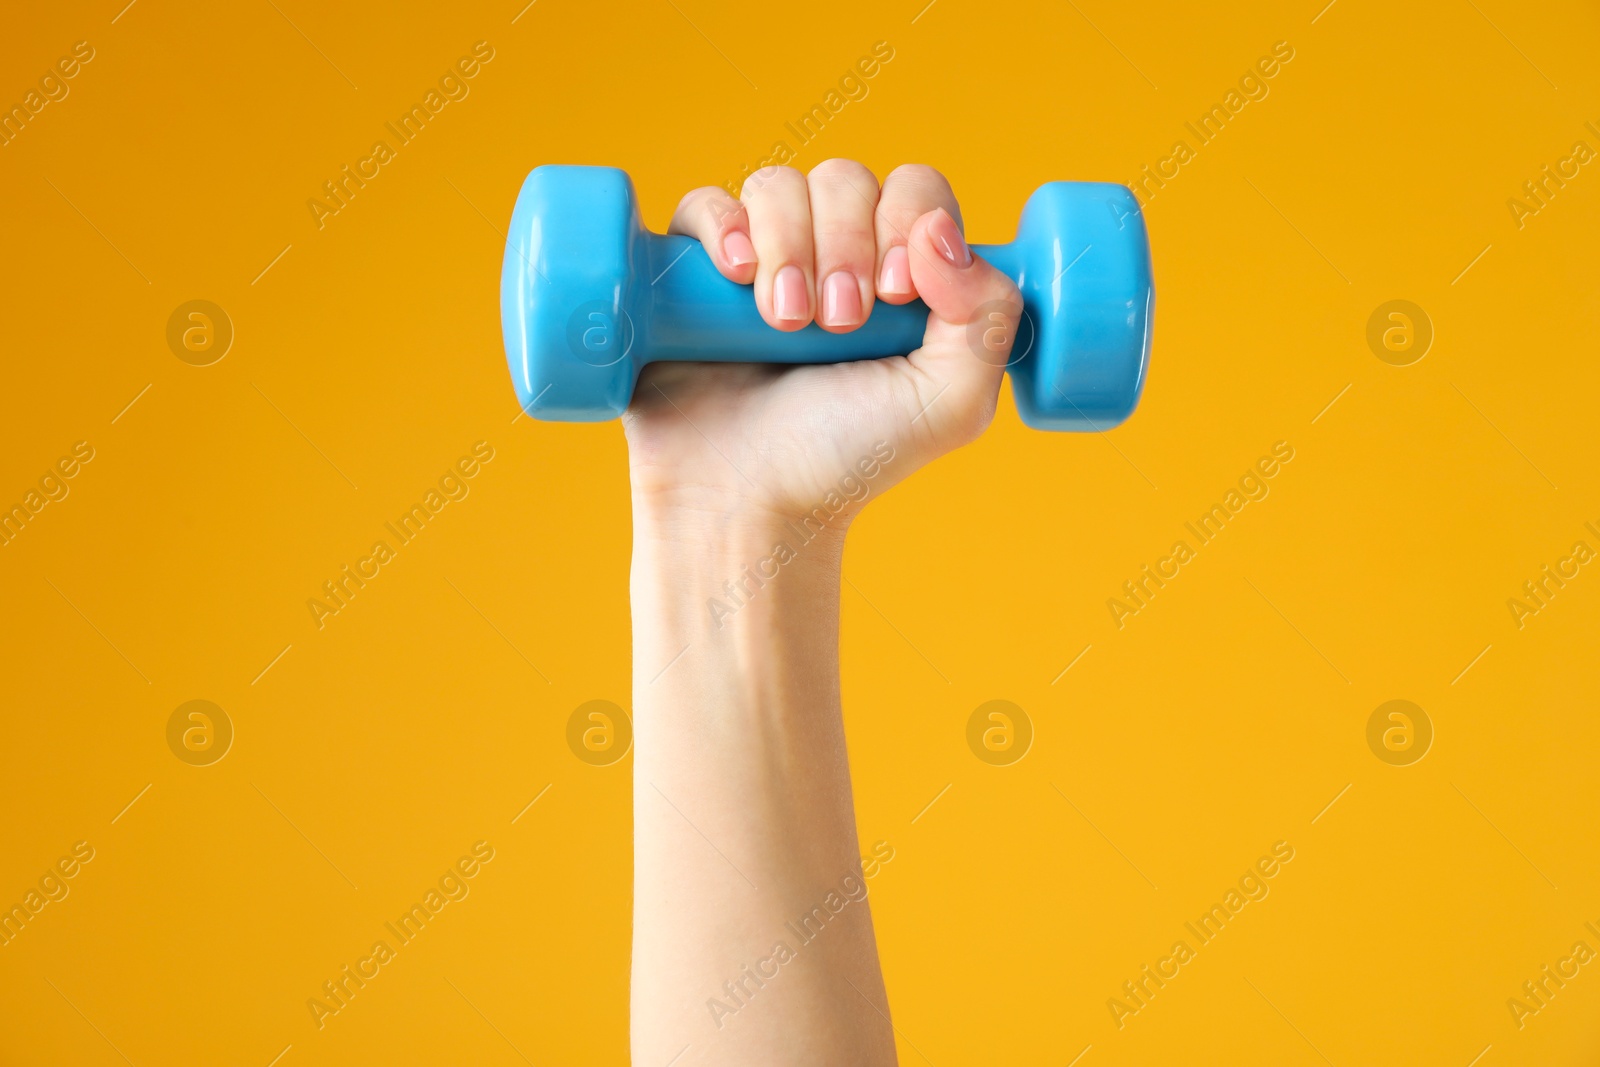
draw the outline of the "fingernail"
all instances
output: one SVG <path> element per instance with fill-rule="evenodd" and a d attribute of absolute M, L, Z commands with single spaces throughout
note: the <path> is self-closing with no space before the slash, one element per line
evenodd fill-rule
<path fill-rule="evenodd" d="M 799 267 L 791 264 L 780 269 L 774 279 L 773 304 L 775 317 L 781 321 L 804 321 L 809 315 L 808 298 L 804 273 Z"/>
<path fill-rule="evenodd" d="M 954 266 L 964 268 L 971 264 L 972 258 L 970 251 L 959 229 L 950 215 L 939 208 L 928 228 L 930 239 L 946 260 Z"/>
<path fill-rule="evenodd" d="M 847 326 L 859 323 L 861 312 L 861 302 L 859 285 L 855 275 L 845 271 L 838 271 L 830 275 L 824 283 L 823 296 L 823 321 L 828 326 Z"/>
<path fill-rule="evenodd" d="M 733 230 L 724 237 L 722 245 L 725 259 L 730 266 L 736 267 L 755 262 L 756 256 L 752 243 L 749 237 L 741 231 Z"/>
<path fill-rule="evenodd" d="M 885 255 L 878 287 L 881 293 L 892 295 L 908 295 L 911 291 L 908 254 L 905 246 L 894 246 Z"/>

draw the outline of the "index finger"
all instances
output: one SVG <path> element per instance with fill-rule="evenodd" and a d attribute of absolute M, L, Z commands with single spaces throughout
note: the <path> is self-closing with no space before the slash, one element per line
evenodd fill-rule
<path fill-rule="evenodd" d="M 875 217 L 878 261 L 877 291 L 879 299 L 892 304 L 905 304 L 920 295 L 912 277 L 910 256 L 922 254 L 920 247 L 909 240 L 913 224 L 930 211 L 942 209 L 960 226 L 961 217 L 958 204 L 949 183 L 940 172 L 926 165 L 907 164 L 898 167 L 885 178 Z M 918 264 L 918 273 L 928 266 L 940 272 L 939 265 L 930 261 Z"/>
<path fill-rule="evenodd" d="M 721 274 L 740 284 L 752 284 L 756 273 L 757 256 L 749 234 L 749 220 L 744 205 L 720 187 L 711 186 L 693 190 L 682 198 L 668 227 L 668 233 L 690 236 L 700 241 Z"/>

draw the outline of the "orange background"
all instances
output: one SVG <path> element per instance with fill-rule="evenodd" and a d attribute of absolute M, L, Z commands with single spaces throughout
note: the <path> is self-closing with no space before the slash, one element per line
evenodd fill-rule
<path fill-rule="evenodd" d="M 736 177 L 881 39 L 896 56 L 797 158 L 932 163 L 951 176 L 974 240 L 1008 240 L 1026 194 L 1045 179 L 1133 180 L 1280 40 L 1295 57 L 1148 205 L 1159 298 L 1150 386 L 1135 418 L 1107 436 L 1028 432 L 1006 400 L 989 435 L 872 505 L 851 535 L 843 620 L 844 695 L 863 842 L 889 841 L 896 857 L 869 883 L 903 1063 L 1579 1064 L 1600 1054 L 1600 967 L 1588 965 L 1519 1030 L 1506 1002 L 1600 924 L 1595 775 L 1600 568 L 1591 563 L 1519 630 L 1506 602 L 1600 523 L 1594 409 L 1600 178 L 1590 163 L 1519 229 L 1506 203 L 1600 124 L 1594 5 L 1474 3 L 1169 5 L 813 4 L 474 2 L 356 11 L 289 0 L 224 5 L 113 0 L 17 9 L 0 40 L 0 101 L 17 101 L 80 39 L 96 54 L 0 155 L 5 218 L 0 503 L 17 503 L 81 439 L 96 455 L 0 554 L 3 641 L 0 902 L 10 907 L 81 839 L 96 855 L 0 954 L 0 1063 L 625 1063 L 630 884 L 629 759 L 594 768 L 567 748 L 566 718 L 586 700 L 629 701 L 628 500 L 621 429 L 517 421 L 497 320 L 502 237 L 521 178 L 540 162 L 617 164 L 634 174 L 648 223 L 660 230 L 683 190 Z M 305 604 L 480 440 L 496 450 L 469 489 L 319 631 Z M 480 839 L 496 850 L 470 888 L 319 1031 L 306 1005 Z M 306 204 L 481 39 L 496 52 L 456 100 L 320 230 Z M 1121 630 L 1105 604 L 1281 439 L 1296 458 Z M 1280 839 L 1296 857 L 1121 1030 L 1106 1005 Z M 996 768 L 967 749 L 967 716 L 991 698 L 1021 705 L 1037 735 L 1022 761 Z M 193 298 L 220 304 L 237 332 L 225 359 L 196 368 L 167 348 L 167 318 Z M 1392 767 L 1367 748 L 1367 718 L 1391 698 L 1419 704 L 1436 732 L 1425 759 Z M 1420 304 L 1436 332 L 1425 359 L 1396 368 L 1367 347 L 1367 318 L 1393 298 Z M 188 766 L 166 744 L 168 717 L 195 698 L 220 705 L 237 733 L 220 763 Z"/>

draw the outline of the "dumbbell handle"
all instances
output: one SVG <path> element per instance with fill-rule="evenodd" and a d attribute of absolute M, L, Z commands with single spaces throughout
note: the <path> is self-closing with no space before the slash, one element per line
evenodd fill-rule
<path fill-rule="evenodd" d="M 842 335 L 828 332 L 813 323 L 797 331 L 778 331 L 761 318 L 751 287 L 732 282 L 720 274 L 700 242 L 687 236 L 644 234 L 650 279 L 643 308 L 650 322 L 633 322 L 636 361 L 667 361 L 764 362 L 798 364 L 843 362 L 909 353 L 921 346 L 928 314 L 928 306 L 918 299 L 899 306 L 875 300 L 865 324 Z M 973 252 L 1020 282 L 1011 245 L 972 245 Z"/>

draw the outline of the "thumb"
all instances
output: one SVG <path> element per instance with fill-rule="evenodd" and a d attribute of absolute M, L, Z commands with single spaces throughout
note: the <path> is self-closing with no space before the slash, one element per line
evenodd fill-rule
<path fill-rule="evenodd" d="M 923 215 L 913 224 L 908 241 L 910 269 L 915 290 L 930 309 L 922 347 L 909 355 L 928 429 L 943 452 L 976 438 L 991 422 L 1023 306 L 1020 293 L 1010 278 L 971 252 L 955 220 L 941 207 Z"/>

